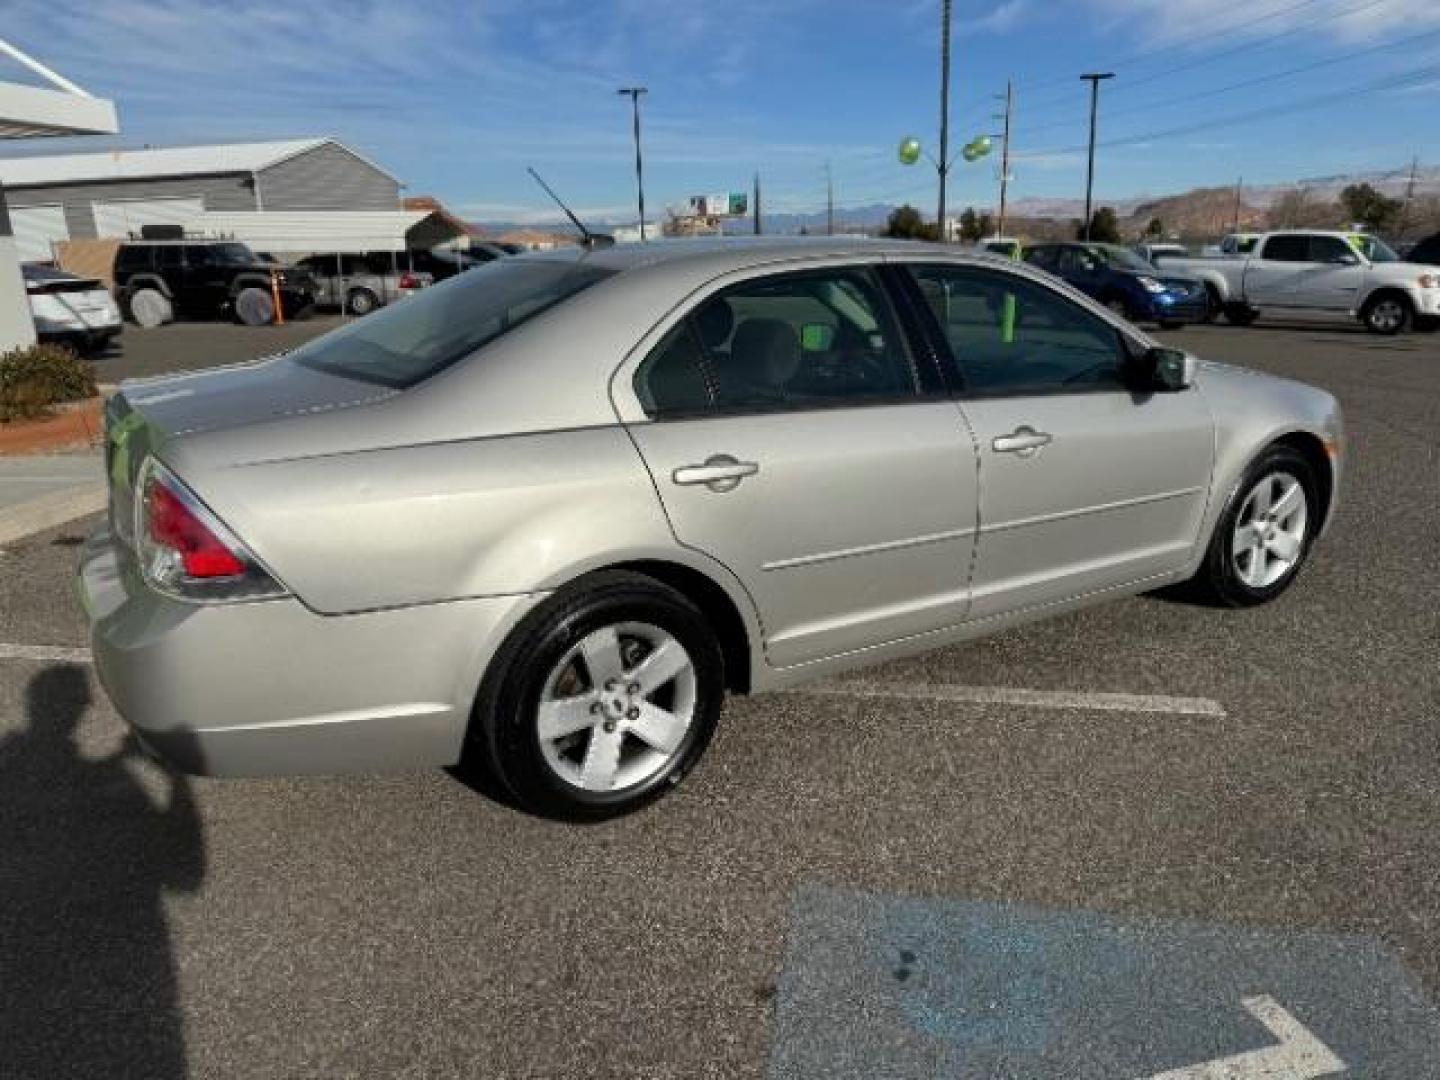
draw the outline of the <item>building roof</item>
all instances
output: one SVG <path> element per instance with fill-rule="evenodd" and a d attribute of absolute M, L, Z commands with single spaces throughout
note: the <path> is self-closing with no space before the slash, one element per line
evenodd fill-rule
<path fill-rule="evenodd" d="M 328 138 L 168 148 L 108 151 L 0 159 L 0 182 L 7 187 L 19 187 L 115 180 L 132 180 L 227 173 L 252 173 L 275 165 L 297 155 L 335 141 Z"/>
<path fill-rule="evenodd" d="M 247 243 L 256 250 L 279 253 L 402 251 L 409 247 L 427 247 L 464 234 L 440 212 L 420 210 L 389 211 L 213 211 L 200 214 L 183 223 L 186 233 L 219 239 L 233 239 Z"/>

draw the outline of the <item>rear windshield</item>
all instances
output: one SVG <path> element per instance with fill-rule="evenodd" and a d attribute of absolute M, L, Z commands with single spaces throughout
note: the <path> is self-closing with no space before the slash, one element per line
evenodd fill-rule
<path fill-rule="evenodd" d="M 551 307 L 615 273 L 611 270 L 570 261 L 505 259 L 486 264 L 305 344 L 290 354 L 290 359 L 304 366 L 347 377 L 402 389 L 428 378 Z"/>

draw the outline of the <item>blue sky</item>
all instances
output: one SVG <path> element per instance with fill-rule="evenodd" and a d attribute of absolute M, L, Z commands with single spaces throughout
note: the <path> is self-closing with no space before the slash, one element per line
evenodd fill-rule
<path fill-rule="evenodd" d="M 939 0 L 454 0 L 314 0 L 281 4 L 248 0 L 0 0 L 4 37 L 120 107 L 123 136 L 104 145 L 165 145 L 332 134 L 397 173 L 413 194 L 434 194 L 471 219 L 520 220 L 554 216 L 523 170 L 532 163 L 573 203 L 597 218 L 634 216 L 629 103 L 614 92 L 619 85 L 643 82 L 648 201 L 652 211 L 700 192 L 747 189 L 754 169 L 762 171 L 768 210 L 808 210 L 823 206 L 825 165 L 830 162 L 840 206 L 908 199 L 928 208 L 934 201 L 934 169 L 898 166 L 893 148 L 912 132 L 933 148 L 937 126 Z M 1014 196 L 1070 197 L 1083 194 L 1086 91 L 1076 76 L 1084 70 L 1114 70 L 1119 77 L 1104 90 L 1102 142 L 1097 188 L 1110 198 L 1182 190 L 1200 184 L 1261 183 L 1398 165 L 1415 153 L 1440 159 L 1440 2 L 1413 0 L 955 0 L 953 116 L 956 144 L 998 126 L 989 117 L 1008 77 L 1018 83 Z M 951 203 L 984 205 L 994 200 L 996 168 L 990 163 L 957 167 Z M 95 139 L 31 147 L 60 152 L 97 144 Z M 1325 97 L 1307 111 L 1256 114 Z"/>

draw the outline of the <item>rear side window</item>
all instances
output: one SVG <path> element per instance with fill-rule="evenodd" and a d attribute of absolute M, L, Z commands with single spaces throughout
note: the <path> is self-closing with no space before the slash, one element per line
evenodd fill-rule
<path fill-rule="evenodd" d="M 711 387 L 698 341 L 688 319 L 677 325 L 645 359 L 637 372 L 635 382 L 636 392 L 647 415 L 656 418 L 671 418 L 702 413 L 708 410 L 711 404 Z"/>
<path fill-rule="evenodd" d="M 1115 389 L 1123 386 L 1120 337 L 1114 328 L 1064 295 L 1017 276 L 983 268 L 939 265 L 918 265 L 910 267 L 964 376 L 967 393 L 976 396 L 1019 396 Z"/>
<path fill-rule="evenodd" d="M 1271 261 L 1294 262 L 1310 262 L 1310 239 L 1303 235 L 1273 237 L 1265 243 L 1262 253 L 1263 258 Z"/>
<path fill-rule="evenodd" d="M 423 291 L 407 300 L 317 338 L 289 354 L 293 363 L 334 374 L 403 390 L 425 380 L 552 307 L 615 273 L 578 260 L 500 260 Z"/>

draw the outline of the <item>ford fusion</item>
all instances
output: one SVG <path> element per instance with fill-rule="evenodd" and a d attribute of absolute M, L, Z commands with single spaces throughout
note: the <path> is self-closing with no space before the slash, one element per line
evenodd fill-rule
<path fill-rule="evenodd" d="M 457 765 L 487 771 L 532 813 L 592 819 L 630 810 L 673 786 L 699 761 L 716 727 L 724 695 L 769 691 L 1181 581 L 1231 607 L 1269 602 L 1291 585 L 1336 507 L 1343 437 L 1337 402 L 1317 389 L 1165 350 L 1106 308 L 1039 269 L 949 249 L 884 241 L 670 242 L 499 259 L 275 359 L 124 385 L 107 411 L 108 522 L 86 545 L 80 575 L 98 670 L 111 698 L 148 747 L 183 770 L 233 776 Z"/>

